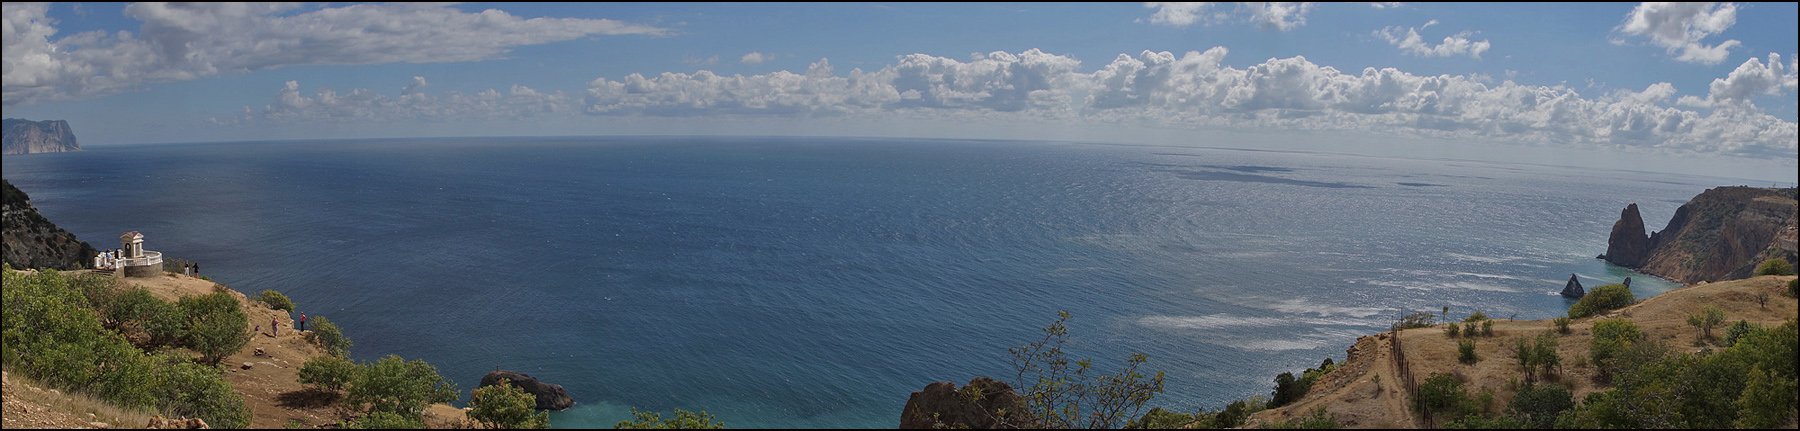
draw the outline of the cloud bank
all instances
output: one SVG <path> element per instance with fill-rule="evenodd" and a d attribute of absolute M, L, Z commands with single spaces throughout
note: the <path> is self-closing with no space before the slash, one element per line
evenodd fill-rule
<path fill-rule="evenodd" d="M 139 33 L 90 31 L 55 39 L 57 21 L 46 16 L 48 3 L 4 3 L 4 80 L 0 85 L 5 105 L 91 98 L 126 91 L 143 84 L 184 80 L 297 65 L 354 65 L 399 62 L 425 63 L 479 61 L 503 57 L 512 47 L 575 39 L 586 36 L 627 34 L 664 35 L 669 30 L 605 19 L 547 18 L 521 18 L 493 9 L 471 14 L 440 4 L 362 4 L 296 13 L 299 3 L 136 3 L 125 7 L 125 14 L 143 22 Z"/>
<path fill-rule="evenodd" d="M 1676 89 L 1669 83 L 1657 83 L 1642 90 L 1587 96 L 1564 86 L 1532 86 L 1507 81 L 1494 85 L 1484 76 L 1419 76 L 1388 67 L 1348 73 L 1298 57 L 1270 59 L 1241 69 L 1222 65 L 1228 49 L 1218 46 L 1202 52 L 1122 54 L 1093 72 L 1082 72 L 1080 60 L 1034 49 L 1019 53 L 993 52 L 964 61 L 922 54 L 898 56 L 895 63 L 873 71 L 855 69 L 841 75 L 823 58 L 801 75 L 785 71 L 756 75 L 721 75 L 708 71 L 594 79 L 580 97 L 516 87 L 503 98 L 497 91 L 432 98 L 385 98 L 365 90 L 301 97 L 292 82 L 263 111 L 247 110 L 238 123 L 291 118 L 332 119 L 450 118 L 458 114 L 484 118 L 561 113 L 606 116 L 793 118 L 864 116 L 876 118 L 980 118 L 1152 125 L 1165 127 L 1282 130 L 1366 131 L 1411 136 L 1548 145 L 1575 144 L 1669 152 L 1792 158 L 1798 146 L 1796 124 L 1763 113 L 1749 102 L 1755 95 L 1794 94 L 1796 64 L 1771 53 L 1768 63 L 1754 58 L 1712 84 L 1707 98 L 1683 97 L 1681 104 L 1711 108 L 1710 114 L 1666 105 Z"/>
<path fill-rule="evenodd" d="M 1466 30 L 1445 38 L 1439 45 L 1433 46 L 1423 42 L 1418 30 L 1437 24 L 1437 20 L 1432 20 L 1417 28 L 1404 28 L 1404 35 L 1401 27 L 1393 26 L 1375 31 L 1375 35 L 1384 39 L 1407 54 L 1424 57 L 1438 57 L 1466 55 L 1476 59 L 1492 45 L 1486 40 L 1476 42 L 1466 38 L 1473 33 Z"/>
<path fill-rule="evenodd" d="M 1198 23 L 1205 25 L 1219 24 L 1231 20 L 1235 17 L 1243 21 L 1254 23 L 1261 27 L 1285 31 L 1305 25 L 1306 21 L 1305 15 L 1311 11 L 1315 4 L 1308 2 L 1247 2 L 1237 3 L 1232 13 L 1215 9 L 1223 7 L 1221 3 L 1209 2 L 1146 2 L 1144 7 L 1158 9 L 1149 19 L 1149 23 L 1178 27 L 1183 27 Z"/>

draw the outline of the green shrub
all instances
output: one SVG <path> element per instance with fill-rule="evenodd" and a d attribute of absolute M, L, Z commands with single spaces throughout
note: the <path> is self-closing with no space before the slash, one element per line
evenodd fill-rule
<path fill-rule="evenodd" d="M 193 363 L 180 354 L 160 356 L 153 387 L 160 411 L 169 416 L 203 419 L 211 426 L 221 429 L 248 427 L 252 414 L 243 399 L 223 377 L 220 369 Z"/>
<path fill-rule="evenodd" d="M 273 290 L 263 290 L 254 301 L 263 302 L 273 309 L 286 311 L 290 313 L 294 312 L 296 307 L 290 299 L 280 292 Z"/>
<path fill-rule="evenodd" d="M 302 365 L 298 373 L 298 382 L 304 384 L 310 384 L 327 391 L 341 391 L 356 379 L 356 374 L 360 371 L 360 367 L 343 358 L 327 355 L 310 359 Z"/>
<path fill-rule="evenodd" d="M 1569 325 L 1572 323 L 1572 318 L 1566 317 L 1560 317 L 1553 319 L 1553 323 L 1555 326 L 1558 333 L 1564 334 L 1568 334 L 1572 332 Z"/>
<path fill-rule="evenodd" d="M 1766 260 L 1760 264 L 1756 272 L 1757 276 L 1768 275 L 1794 275 L 1794 270 L 1791 264 L 1784 259 L 1778 258 L 1775 258 Z"/>
<path fill-rule="evenodd" d="M 1190 414 L 1177 413 L 1156 407 L 1147 412 L 1143 415 L 1127 424 L 1123 429 L 1169 429 L 1180 428 L 1197 421 L 1196 415 Z"/>
<path fill-rule="evenodd" d="M 1460 335 L 1461 331 L 1459 324 L 1455 323 L 1449 323 L 1445 329 L 1445 333 L 1448 337 L 1452 338 L 1456 338 Z"/>
<path fill-rule="evenodd" d="M 346 428 L 353 429 L 424 429 L 425 425 L 421 417 L 411 417 L 393 412 L 380 411 L 370 413 L 361 418 L 351 421 Z"/>
<path fill-rule="evenodd" d="M 140 334 L 147 338 L 147 347 L 169 346 L 179 342 L 183 339 L 185 332 L 186 317 L 175 304 L 156 297 L 141 289 L 130 289 L 117 296 L 107 317 L 111 326 L 129 336 Z"/>
<path fill-rule="evenodd" d="M 1475 342 L 1472 340 L 1463 340 L 1458 341 L 1459 361 L 1465 364 L 1474 364 L 1481 360 L 1475 349 Z"/>
<path fill-rule="evenodd" d="M 1430 417 L 1442 414 L 1450 414 L 1453 418 L 1459 417 L 1471 409 L 1464 383 L 1452 375 L 1439 373 L 1432 373 L 1419 386 L 1414 397 L 1414 402 L 1417 409 L 1424 412 Z"/>
<path fill-rule="evenodd" d="M 1590 291 L 1575 304 L 1571 306 L 1568 312 L 1568 316 L 1574 318 L 1583 318 L 1630 305 L 1635 302 L 1635 297 L 1624 284 L 1609 284 L 1596 287 Z"/>
<path fill-rule="evenodd" d="M 353 342 L 343 335 L 340 329 L 325 317 L 321 316 L 311 316 L 308 323 L 313 328 L 307 336 L 309 340 L 323 349 L 329 354 L 339 357 L 347 357 Z"/>
<path fill-rule="evenodd" d="M 1272 408 L 1283 406 L 1300 400 L 1310 388 L 1311 381 L 1302 379 L 1296 379 L 1291 372 L 1285 372 L 1278 375 L 1275 379 L 1276 384 L 1267 407 Z"/>
<path fill-rule="evenodd" d="M 1481 332 L 1483 336 L 1493 336 L 1493 320 L 1483 320 L 1481 327 Z"/>
<path fill-rule="evenodd" d="M 1614 318 L 1601 320 L 1594 323 L 1593 332 L 1590 348 L 1590 354 L 1594 365 L 1603 367 L 1627 346 L 1643 337 L 1642 333 L 1637 326 L 1629 320 L 1621 318 Z"/>
<path fill-rule="evenodd" d="M 453 402 L 459 397 L 454 382 L 439 375 L 434 367 L 422 360 L 406 361 L 396 355 L 390 355 L 373 363 L 367 364 L 355 376 L 346 396 L 346 401 L 353 406 L 369 405 L 369 412 L 386 412 L 395 413 L 410 419 L 417 419 L 428 404 Z"/>
<path fill-rule="evenodd" d="M 1800 297 L 1800 279 L 1793 279 L 1788 282 L 1788 287 L 1787 296 L 1793 298 Z"/>
<path fill-rule="evenodd" d="M 1269 429 L 1339 429 L 1344 427 L 1326 410 L 1325 406 L 1320 406 L 1301 416 L 1296 417 L 1286 421 L 1271 423 L 1263 427 Z"/>
<path fill-rule="evenodd" d="M 536 397 L 520 388 L 512 386 L 508 379 L 501 379 L 500 384 L 478 388 L 473 391 L 469 407 L 468 417 L 495 429 L 544 429 L 549 427 L 548 412 L 535 412 Z"/>
<path fill-rule="evenodd" d="M 689 412 L 678 408 L 674 410 L 675 416 L 666 420 L 661 418 L 659 414 L 652 412 L 639 412 L 634 408 L 630 411 L 634 415 L 634 420 L 621 421 L 615 425 L 613 429 L 724 429 L 724 422 L 715 422 L 712 415 L 704 411 L 697 413 Z"/>
<path fill-rule="evenodd" d="M 1427 312 L 1417 312 L 1403 316 L 1391 325 L 1391 329 L 1396 331 L 1401 330 L 1435 326 L 1436 314 Z"/>
<path fill-rule="evenodd" d="M 1741 320 L 1727 328 L 1726 336 L 1722 345 L 1725 347 L 1731 347 L 1739 340 L 1751 334 L 1763 330 L 1760 326 L 1750 323 L 1745 320 Z"/>
<path fill-rule="evenodd" d="M 225 357 L 237 352 L 249 341 L 252 335 L 247 329 L 248 319 L 233 296 L 225 293 L 212 294 L 184 297 L 177 301 L 177 306 L 187 318 L 185 338 L 186 345 L 201 353 L 203 361 L 209 364 L 216 364 Z"/>
<path fill-rule="evenodd" d="M 1515 417 L 1521 420 L 1525 426 L 1530 428 L 1545 429 L 1552 427 L 1561 415 L 1575 406 L 1571 392 L 1563 386 L 1551 384 L 1535 384 L 1527 383 L 1519 388 L 1509 405 L 1509 409 Z"/>

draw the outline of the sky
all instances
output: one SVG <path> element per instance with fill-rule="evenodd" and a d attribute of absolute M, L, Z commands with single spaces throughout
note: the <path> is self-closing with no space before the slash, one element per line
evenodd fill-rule
<path fill-rule="evenodd" d="M 463 136 L 654 135 L 858 136 L 1043 140 L 1270 149 L 1531 163 L 1696 174 L 1792 183 L 1796 181 L 1800 8 L 1794 3 L 834 3 L 533 3 L 391 4 L 317 3 L 4 3 L 3 101 L 6 118 L 68 121 L 84 146 L 185 142 Z"/>

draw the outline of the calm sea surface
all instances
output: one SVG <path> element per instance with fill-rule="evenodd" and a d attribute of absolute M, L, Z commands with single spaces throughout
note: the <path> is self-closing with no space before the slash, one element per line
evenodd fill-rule
<path fill-rule="evenodd" d="M 521 371 L 567 388 L 580 405 L 551 417 L 556 427 L 606 427 L 628 417 L 627 408 L 706 410 L 731 427 L 895 427 L 907 396 L 929 383 L 985 376 L 1014 380 L 1006 348 L 1031 342 L 1061 309 L 1071 311 L 1071 352 L 1113 370 L 1133 351 L 1149 354 L 1148 369 L 1168 372 L 1167 391 L 1151 404 L 1189 411 L 1271 391 L 1273 376 L 1342 357 L 1356 337 L 1383 330 L 1400 314 L 1424 310 L 1532 319 L 1559 317 L 1569 302 L 1553 294 L 1573 272 L 1589 287 L 1635 274 L 1596 260 L 1622 207 L 1637 202 L 1650 229 L 1660 229 L 1678 205 L 1707 188 L 1750 181 L 1525 165 L 1240 150 L 1028 142 L 815 138 L 605 137 L 393 140 L 102 146 L 85 152 L 4 157 L 4 177 L 28 193 L 44 216 L 99 248 L 113 248 L 121 231 L 143 231 L 147 249 L 200 263 L 204 274 L 246 293 L 281 290 L 312 316 L 326 316 L 344 328 L 360 361 L 392 354 L 427 360 L 466 391 L 496 367 Z M 1676 286 L 1640 274 L 1632 286 L 1642 298 Z"/>

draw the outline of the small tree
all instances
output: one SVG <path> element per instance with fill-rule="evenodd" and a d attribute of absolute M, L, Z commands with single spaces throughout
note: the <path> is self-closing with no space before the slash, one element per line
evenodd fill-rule
<path fill-rule="evenodd" d="M 535 412 L 536 397 L 520 388 L 512 386 L 509 379 L 501 379 L 498 384 L 478 388 L 473 391 L 469 407 L 468 417 L 496 429 L 544 429 L 549 427 L 548 412 Z"/>
<path fill-rule="evenodd" d="M 1459 361 L 1465 364 L 1473 364 L 1481 360 L 1475 349 L 1475 342 L 1471 340 L 1458 341 Z"/>
<path fill-rule="evenodd" d="M 1701 312 L 1689 315 L 1687 319 L 1688 324 L 1697 328 L 1701 331 L 1701 339 L 1711 339 L 1710 329 L 1719 326 L 1724 321 L 1725 315 L 1724 311 L 1717 306 L 1707 305 Z"/>
<path fill-rule="evenodd" d="M 299 371 L 298 382 L 304 384 L 310 384 L 327 391 L 341 391 L 349 384 L 356 379 L 356 375 L 361 368 L 345 359 L 334 356 L 319 356 L 311 359 L 304 363 Z"/>
<path fill-rule="evenodd" d="M 1164 373 L 1158 371 L 1153 377 L 1138 371 L 1138 367 L 1147 361 L 1147 355 L 1134 352 L 1119 372 L 1111 375 L 1094 376 L 1087 374 L 1093 363 L 1088 359 L 1070 361 L 1061 349 L 1068 336 L 1064 322 L 1072 316 L 1066 311 L 1059 311 L 1057 320 L 1050 326 L 1043 329 L 1044 337 L 1037 342 L 1009 349 L 1017 374 L 1017 387 L 1025 388 L 1022 407 L 1043 421 L 1043 426 L 1050 428 L 1115 428 L 1123 421 L 1137 416 L 1136 412 L 1163 390 Z"/>
<path fill-rule="evenodd" d="M 1451 414 L 1458 417 L 1469 408 L 1468 397 L 1463 383 L 1452 375 L 1439 373 L 1432 373 L 1417 389 L 1414 400 L 1418 409 L 1426 413 L 1429 419 L 1440 414 Z"/>
<path fill-rule="evenodd" d="M 1795 275 L 1794 270 L 1791 264 L 1784 259 L 1778 258 L 1775 258 L 1766 260 L 1760 264 L 1756 272 L 1757 276 L 1768 275 Z"/>
<path fill-rule="evenodd" d="M 1563 334 L 1568 334 L 1572 332 L 1569 325 L 1572 323 L 1572 319 L 1566 317 L 1560 317 L 1553 319 L 1553 322 L 1556 327 L 1557 332 Z"/>
<path fill-rule="evenodd" d="M 1484 320 L 1481 325 L 1481 332 L 1483 336 L 1493 336 L 1493 320 Z"/>
<path fill-rule="evenodd" d="M 1449 323 L 1445 330 L 1445 334 L 1451 338 L 1455 338 L 1459 336 L 1461 331 L 1459 324 L 1455 323 Z"/>
<path fill-rule="evenodd" d="M 343 335 L 340 329 L 333 323 L 323 316 L 314 316 L 310 318 L 313 329 L 308 336 L 310 340 L 333 356 L 342 357 L 347 357 L 353 342 Z"/>
<path fill-rule="evenodd" d="M 1526 383 L 1516 392 L 1508 407 L 1514 415 L 1528 424 L 1530 428 L 1545 429 L 1551 428 L 1563 413 L 1575 407 L 1572 393 L 1565 387 L 1553 384 L 1534 384 Z"/>
<path fill-rule="evenodd" d="M 422 360 L 406 361 L 396 355 L 390 355 L 367 365 L 356 376 L 349 388 L 346 401 L 357 406 L 368 404 L 370 412 L 390 412 L 412 419 L 417 419 L 426 406 L 432 403 L 444 403 L 454 401 L 458 395 L 454 382 L 439 375 L 434 367 Z"/>
<path fill-rule="evenodd" d="M 186 344 L 202 354 L 202 360 L 209 364 L 217 364 L 225 357 L 237 352 L 250 340 L 252 335 L 247 329 L 248 319 L 241 309 L 236 299 L 224 292 L 204 295 L 184 297 L 177 302 L 177 306 L 188 319 L 185 332 Z"/>
<path fill-rule="evenodd" d="M 1596 287 L 1590 291 L 1575 304 L 1570 307 L 1567 315 L 1573 318 L 1583 318 L 1630 305 L 1635 302 L 1635 298 L 1631 291 L 1624 284 L 1609 284 Z"/>

